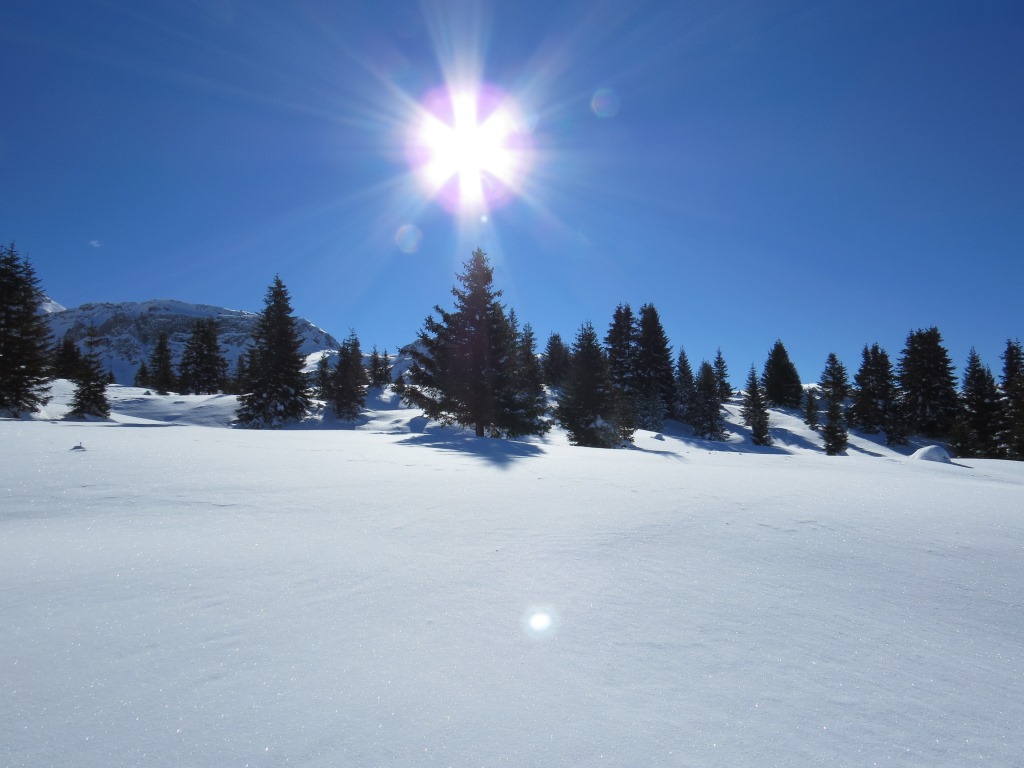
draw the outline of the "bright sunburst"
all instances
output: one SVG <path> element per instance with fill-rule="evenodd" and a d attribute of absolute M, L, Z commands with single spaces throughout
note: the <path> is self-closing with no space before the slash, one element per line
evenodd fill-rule
<path fill-rule="evenodd" d="M 526 169 L 529 150 L 529 134 L 511 98 L 494 88 L 464 87 L 455 89 L 443 89 L 429 95 L 422 106 L 422 114 L 412 142 L 412 161 L 422 182 L 431 194 L 449 209 L 462 213 L 484 212 L 504 202 L 517 190 Z"/>

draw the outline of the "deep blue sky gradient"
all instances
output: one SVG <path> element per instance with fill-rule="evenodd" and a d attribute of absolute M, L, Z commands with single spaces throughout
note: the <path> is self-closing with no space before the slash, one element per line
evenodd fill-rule
<path fill-rule="evenodd" d="M 31 258 L 47 291 L 61 304 L 170 298 L 256 310 L 275 272 L 291 289 L 295 311 L 341 337 L 354 327 L 366 348 L 409 343 L 435 303 L 448 307 L 454 274 L 478 244 L 491 255 L 507 302 L 543 341 L 556 330 L 570 343 L 582 320 L 591 320 L 603 335 L 617 303 L 655 303 L 674 346 L 684 345 L 693 365 L 722 349 L 738 386 L 752 361 L 760 368 L 775 338 L 784 340 L 805 381 L 816 380 L 830 350 L 855 371 L 863 344 L 878 341 L 896 358 L 910 329 L 938 325 L 959 368 L 972 344 L 995 371 L 1007 337 L 1024 337 L 1024 4 L 1018 2 L 918 0 L 875 2 L 429 2 L 79 2 L 4 3 L 0 16 L 0 237 Z M 532 169 L 520 196 L 482 221 L 457 217 L 425 196 L 409 170 L 403 146 L 420 98 L 474 62 L 486 81 L 515 96 L 534 117 Z M 612 88 L 622 101 L 618 114 L 601 119 L 589 107 L 599 88 Z M 404 223 L 424 233 L 419 251 L 405 254 L 394 241 Z"/>

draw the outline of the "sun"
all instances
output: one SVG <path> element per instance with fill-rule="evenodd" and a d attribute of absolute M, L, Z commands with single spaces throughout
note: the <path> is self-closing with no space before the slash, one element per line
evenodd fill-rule
<path fill-rule="evenodd" d="M 413 142 L 413 163 L 429 193 L 450 209 L 468 213 L 484 212 L 506 201 L 519 187 L 527 164 L 528 150 L 528 134 L 512 100 L 493 88 L 446 89 L 432 94 L 425 100 Z"/>

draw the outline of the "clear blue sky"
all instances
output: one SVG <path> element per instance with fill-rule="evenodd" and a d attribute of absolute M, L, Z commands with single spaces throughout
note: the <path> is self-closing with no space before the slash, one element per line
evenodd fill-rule
<path fill-rule="evenodd" d="M 2 4 L 0 26 L 0 237 L 31 258 L 48 293 L 63 304 L 172 298 L 258 311 L 275 272 L 287 283 L 297 312 L 339 336 L 354 328 L 365 346 L 409 343 L 436 302 L 448 307 L 454 275 L 476 245 L 491 254 L 507 302 L 543 341 L 556 330 L 570 343 L 581 321 L 590 319 L 603 335 L 617 303 L 655 303 L 674 347 L 684 345 L 694 365 L 721 347 L 737 385 L 752 361 L 760 367 L 776 337 L 784 340 L 805 381 L 816 380 L 830 350 L 855 371 L 863 344 L 878 341 L 896 358 L 910 329 L 938 325 L 959 369 L 972 343 L 995 371 L 1006 338 L 1024 336 L 1024 3 L 981 0 L 674 2 L 335 2 L 69 0 Z M 432 92 L 480 81 L 517 108 L 517 172 L 502 203 L 465 211 L 432 194 L 412 165 L 410 146 Z"/>

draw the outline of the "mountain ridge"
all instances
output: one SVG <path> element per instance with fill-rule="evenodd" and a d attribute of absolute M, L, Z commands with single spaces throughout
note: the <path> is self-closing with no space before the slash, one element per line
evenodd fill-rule
<path fill-rule="evenodd" d="M 234 366 L 241 352 L 251 344 L 258 313 L 172 299 L 154 299 L 138 302 L 91 302 L 67 309 L 48 297 L 43 307 L 44 316 L 57 343 L 68 333 L 75 342 L 81 342 L 92 327 L 100 338 L 97 349 L 105 367 L 112 372 L 117 383 L 130 385 L 140 364 L 148 359 L 161 333 L 166 331 L 173 358 L 178 361 L 191 333 L 195 320 L 211 318 L 217 321 L 220 346 L 230 366 Z M 339 343 L 333 335 L 304 318 L 296 317 L 296 324 L 301 342 L 300 352 L 308 358 L 325 351 L 338 349 Z"/>

